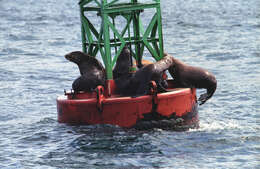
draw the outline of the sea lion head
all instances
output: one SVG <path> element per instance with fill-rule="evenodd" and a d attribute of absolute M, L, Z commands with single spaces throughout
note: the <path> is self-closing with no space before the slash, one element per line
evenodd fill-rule
<path fill-rule="evenodd" d="M 66 59 L 79 65 L 81 63 L 88 60 L 90 56 L 80 51 L 76 51 L 69 53 L 65 55 L 65 57 Z"/>
<path fill-rule="evenodd" d="M 131 54 L 130 51 L 127 46 L 125 46 L 120 54 L 117 59 L 117 61 L 115 67 L 113 71 L 113 77 L 116 78 L 117 78 L 124 75 L 128 75 L 130 73 L 130 69 L 132 66 Z"/>
<path fill-rule="evenodd" d="M 177 66 L 176 61 L 176 59 L 171 55 L 165 52 L 164 53 L 164 58 L 166 62 L 169 62 L 169 66 L 170 65 L 167 70 L 169 71 L 172 76 L 176 73 L 177 69 L 178 64 Z"/>

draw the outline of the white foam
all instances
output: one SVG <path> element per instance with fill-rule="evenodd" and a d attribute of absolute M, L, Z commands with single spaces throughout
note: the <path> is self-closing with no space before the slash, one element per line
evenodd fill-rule
<path fill-rule="evenodd" d="M 227 119 L 224 121 L 200 121 L 200 127 L 197 129 L 193 129 L 189 131 L 214 131 L 225 130 L 236 129 L 241 130 L 239 129 L 244 129 L 249 126 L 246 126 L 240 123 L 239 121 L 231 119 Z"/>

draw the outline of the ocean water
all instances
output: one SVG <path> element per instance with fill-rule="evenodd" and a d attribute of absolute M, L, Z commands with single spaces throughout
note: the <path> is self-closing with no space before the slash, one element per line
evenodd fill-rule
<path fill-rule="evenodd" d="M 190 65 L 203 67 L 216 75 L 218 82 L 218 87 L 214 96 L 206 104 L 199 106 L 200 128 L 182 132 L 178 132 L 156 129 L 148 131 L 142 131 L 126 130 L 116 126 L 106 125 L 80 126 L 73 126 L 57 123 L 56 97 L 63 94 L 63 89 L 70 89 L 73 81 L 79 74 L 77 67 L 64 59 L 64 55 L 69 52 L 81 49 L 81 39 L 78 0 L 43 0 L 39 1 L 31 0 L 0 0 L 0 168 L 107 168 L 260 168 L 260 0 L 254 0 L 247 1 L 241 0 L 165 0 L 161 0 L 164 43 L 164 50 Z M 203 91 L 198 90 L 198 95 Z"/>

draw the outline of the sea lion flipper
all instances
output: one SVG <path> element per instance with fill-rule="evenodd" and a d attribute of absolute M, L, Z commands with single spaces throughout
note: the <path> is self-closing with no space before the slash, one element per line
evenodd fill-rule
<path fill-rule="evenodd" d="M 157 85 L 159 86 L 157 86 L 158 92 L 166 92 L 170 91 L 166 89 L 168 86 L 168 85 L 166 80 L 162 80 L 160 81 L 159 81 Z"/>
<path fill-rule="evenodd" d="M 200 102 L 199 105 L 203 105 L 209 98 L 208 99 L 208 95 L 209 94 L 205 93 L 201 95 L 200 96 L 198 100 Z"/>
<path fill-rule="evenodd" d="M 205 93 L 201 95 L 200 96 L 198 100 L 199 101 L 200 101 L 199 105 L 203 105 L 206 101 L 212 97 L 216 89 L 217 85 L 217 83 L 215 79 L 214 79 L 210 81 L 211 83 L 210 87 L 207 88 L 207 93 Z"/>
<path fill-rule="evenodd" d="M 75 91 L 73 92 L 78 92 L 78 91 L 82 90 L 82 76 L 78 77 L 77 80 L 76 78 L 72 84 L 72 89 Z"/>

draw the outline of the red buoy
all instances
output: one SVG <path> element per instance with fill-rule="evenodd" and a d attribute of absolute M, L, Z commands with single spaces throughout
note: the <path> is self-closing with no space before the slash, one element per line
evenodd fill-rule
<path fill-rule="evenodd" d="M 130 97 L 122 97 L 114 92 L 115 86 L 114 81 L 112 80 L 107 83 L 106 90 L 101 86 L 98 86 L 95 92 L 89 92 L 79 93 L 74 95 L 73 92 L 65 92 L 65 96 L 58 96 L 57 101 L 58 121 L 62 123 L 91 125 L 96 124 L 110 124 L 128 128 L 135 127 L 142 128 L 142 123 L 151 127 L 166 128 L 164 127 L 172 128 L 182 126 L 188 126 L 192 128 L 198 126 L 198 115 L 197 108 L 196 89 L 184 88 L 174 88 L 173 80 L 168 80 L 168 92 L 162 93 L 156 93 L 156 83 L 152 82 L 150 94 L 134 98 Z"/>

